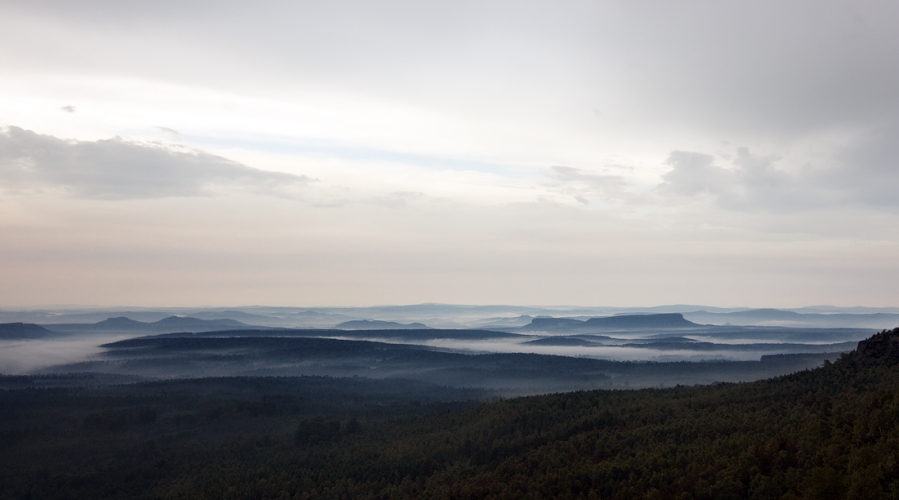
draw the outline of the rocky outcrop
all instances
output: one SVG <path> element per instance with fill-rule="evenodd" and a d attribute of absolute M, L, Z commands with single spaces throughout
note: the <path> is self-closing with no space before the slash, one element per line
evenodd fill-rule
<path fill-rule="evenodd" d="M 854 360 L 860 362 L 888 362 L 892 364 L 899 364 L 899 327 L 890 331 L 885 330 L 880 333 L 876 334 L 870 338 L 860 342 L 853 356 Z"/>

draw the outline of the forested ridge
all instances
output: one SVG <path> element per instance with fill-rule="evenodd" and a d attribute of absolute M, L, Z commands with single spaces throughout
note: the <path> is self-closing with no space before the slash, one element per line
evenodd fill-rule
<path fill-rule="evenodd" d="M 663 498 L 667 499 L 768 498 L 899 498 L 899 331 L 883 332 L 860 344 L 857 350 L 821 368 L 753 383 L 624 391 L 588 391 L 487 402 L 467 409 L 446 401 L 398 399 L 378 416 L 366 417 L 371 401 L 339 401 L 311 413 L 286 396 L 261 402 L 209 401 L 194 412 L 186 400 L 178 406 L 163 399 L 118 396 L 114 407 L 105 407 L 102 398 L 71 400 L 72 406 L 87 405 L 67 419 L 57 414 L 29 427 L 28 438 L 6 441 L 0 449 L 3 465 L 2 495 L 6 498 L 484 498 Z M 22 412 L 49 389 L 20 389 L 2 395 Z M 4 408 L 5 437 L 23 423 Z"/>

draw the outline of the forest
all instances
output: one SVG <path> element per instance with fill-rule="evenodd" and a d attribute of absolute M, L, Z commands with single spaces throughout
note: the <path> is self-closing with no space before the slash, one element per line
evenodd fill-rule
<path fill-rule="evenodd" d="M 395 499 L 410 498 L 482 499 L 542 498 L 603 499 L 847 498 L 854 499 L 899 498 L 899 329 L 878 333 L 841 358 L 818 368 L 750 383 L 634 390 L 595 390 L 503 399 L 486 390 L 453 389 L 414 381 L 316 377 L 250 377 L 134 382 L 112 375 L 1 377 L 0 382 L 0 498 L 347 498 Z"/>

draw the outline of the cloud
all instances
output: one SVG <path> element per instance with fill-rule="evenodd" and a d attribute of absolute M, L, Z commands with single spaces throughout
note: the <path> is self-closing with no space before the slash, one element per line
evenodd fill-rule
<path fill-rule="evenodd" d="M 719 166 L 713 156 L 703 153 L 684 151 L 672 151 L 665 163 L 672 166 L 672 170 L 663 175 L 663 182 L 657 191 L 672 197 L 683 198 L 709 197 L 720 207 L 731 210 L 750 211 L 788 211 L 822 207 L 833 203 L 833 196 L 828 196 L 826 187 L 812 181 L 809 170 L 792 173 L 778 168 L 774 165 L 781 159 L 776 156 L 763 156 L 754 154 L 746 147 L 738 147 L 729 167 Z"/>
<path fill-rule="evenodd" d="M 169 134 L 179 139 L 181 134 L 177 131 L 168 127 L 158 126 L 155 128 L 162 132 Z"/>
<path fill-rule="evenodd" d="M 710 198 L 720 207 L 734 210 L 753 211 L 790 211 L 854 205 L 895 209 L 899 206 L 899 132 L 898 127 L 889 127 L 815 164 L 809 163 L 784 169 L 776 166 L 782 159 L 775 155 L 764 156 L 755 154 L 745 147 L 737 148 L 736 155 L 727 167 L 719 165 L 714 156 L 698 152 L 672 151 L 665 162 L 673 169 L 663 176 L 663 183 L 659 185 L 657 191 L 672 198 L 691 199 L 702 197 Z"/>
<path fill-rule="evenodd" d="M 816 181 L 825 185 L 841 187 L 844 198 L 878 206 L 899 206 L 899 142 L 899 125 L 893 125 L 870 135 L 865 141 L 841 151 L 836 158 L 841 167 L 817 173 Z"/>
<path fill-rule="evenodd" d="M 680 151 L 673 151 L 665 162 L 674 168 L 662 177 L 664 182 L 662 186 L 664 190 L 673 194 L 684 196 L 693 196 L 701 194 L 709 194 L 719 196 L 725 192 L 729 185 L 733 183 L 733 172 L 714 165 L 715 158 L 710 155 L 696 152 Z"/>
<path fill-rule="evenodd" d="M 67 113 L 73 113 L 76 111 L 76 107 L 69 105 L 64 106 L 60 107 L 60 111 L 61 110 Z"/>
<path fill-rule="evenodd" d="M 554 187 L 571 196 L 581 204 L 588 205 L 591 198 L 607 199 L 619 199 L 626 196 L 625 189 L 631 185 L 624 177 L 616 175 L 595 174 L 581 169 L 563 166 L 554 166 L 550 168 L 553 172 Z"/>
<path fill-rule="evenodd" d="M 312 180 L 308 177 L 276 172 L 261 171 L 210 153 L 155 143 L 137 143 L 118 138 L 94 141 L 69 141 L 11 126 L 0 130 L 0 186 L 8 191 L 26 192 L 51 188 L 61 188 L 76 198 L 129 199 L 206 195 L 216 188 L 225 187 L 272 195 L 285 195 L 293 188 L 305 186 Z"/>

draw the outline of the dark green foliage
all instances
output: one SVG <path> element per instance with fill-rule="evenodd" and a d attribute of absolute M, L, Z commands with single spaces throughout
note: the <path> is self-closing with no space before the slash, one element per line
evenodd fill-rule
<path fill-rule="evenodd" d="M 127 398 L 124 391 L 102 403 L 99 391 L 90 397 L 54 389 L 5 391 L 3 404 L 14 403 L 16 410 L 5 413 L 1 454 L 3 498 L 359 498 L 516 499 L 520 498 L 687 499 L 862 499 L 899 498 L 899 329 L 878 335 L 838 361 L 821 368 L 754 383 L 630 391 L 592 391 L 503 400 L 461 410 L 398 397 L 381 408 L 384 419 L 370 418 L 364 405 L 340 407 L 350 401 L 319 391 L 317 402 L 288 399 L 208 398 L 191 405 L 176 405 L 161 396 L 150 405 L 151 386 L 140 385 L 142 397 Z M 125 422 L 124 427 L 84 429 L 85 420 L 96 413 L 98 422 Z M 309 404 L 331 409 L 314 414 L 292 413 L 291 406 Z M 62 401 L 70 410 L 60 413 L 40 409 L 41 401 Z M 157 421 L 140 423 L 141 407 L 157 411 Z M 255 379 L 237 379 L 229 394 L 237 394 Z M 17 415 L 29 410 L 33 416 L 26 425 Z M 181 388 L 200 395 L 204 384 Z"/>
<path fill-rule="evenodd" d="M 281 453 L 296 451 L 296 431 L 300 422 L 324 423 L 307 446 L 320 447 L 365 430 L 369 422 L 461 410 L 475 406 L 490 392 L 444 388 L 406 380 L 335 379 L 323 377 L 191 379 L 121 385 L 121 377 L 81 374 L 56 376 L 0 377 L 0 399 L 0 498 L 154 498 L 158 488 L 187 474 L 223 464 L 262 464 Z"/>
<path fill-rule="evenodd" d="M 346 434 L 355 434 L 361 430 L 361 426 L 359 422 L 355 417 L 351 417 L 347 422 L 342 431 Z"/>
<path fill-rule="evenodd" d="M 341 426 L 339 420 L 325 420 L 323 417 L 319 416 L 312 419 L 304 420 L 299 424 L 295 433 L 295 438 L 298 445 L 315 445 L 321 443 L 326 443 L 334 441 L 339 437 Z"/>

